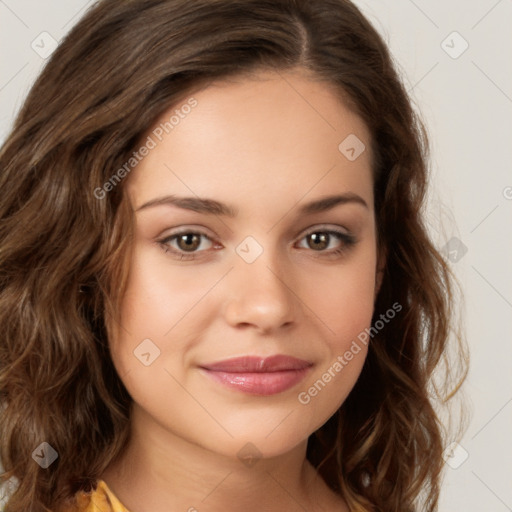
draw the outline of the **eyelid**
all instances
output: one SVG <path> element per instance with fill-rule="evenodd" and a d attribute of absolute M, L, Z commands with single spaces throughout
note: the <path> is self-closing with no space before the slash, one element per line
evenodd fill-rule
<path fill-rule="evenodd" d="M 209 237 L 210 238 L 215 238 L 215 235 L 213 235 L 213 232 L 204 226 L 200 225 L 183 225 L 178 227 L 170 229 L 166 229 L 161 233 L 166 233 L 165 235 L 159 234 L 156 238 L 162 239 L 163 238 L 167 238 L 185 233 L 192 233 L 201 234 Z"/>
<path fill-rule="evenodd" d="M 351 235 L 350 230 L 342 226 L 336 225 L 323 224 L 319 224 L 305 230 L 300 231 L 297 235 L 303 237 L 316 232 L 324 231 L 326 232 L 331 231 L 340 232 L 342 229 L 346 235 Z"/>

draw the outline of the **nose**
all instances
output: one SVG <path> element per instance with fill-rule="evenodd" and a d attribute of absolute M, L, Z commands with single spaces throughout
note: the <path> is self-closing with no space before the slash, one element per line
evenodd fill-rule
<path fill-rule="evenodd" d="M 229 273 L 226 292 L 229 298 L 224 303 L 224 317 L 230 325 L 237 328 L 250 326 L 262 333 L 269 333 L 281 328 L 290 327 L 294 321 L 298 306 L 298 299 L 293 290 L 293 285 L 290 281 L 290 272 L 283 272 L 284 266 L 277 264 L 273 258 L 264 257 L 265 252 L 254 262 L 249 264 L 243 261 L 238 261 L 233 270 Z"/>

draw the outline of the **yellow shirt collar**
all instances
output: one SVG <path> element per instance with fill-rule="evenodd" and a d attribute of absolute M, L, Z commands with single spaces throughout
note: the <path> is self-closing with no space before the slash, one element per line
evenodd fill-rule
<path fill-rule="evenodd" d="M 89 493 L 81 492 L 77 498 L 79 507 L 78 512 L 130 512 L 119 500 L 108 487 L 106 483 L 102 480 L 98 480 L 96 490 Z"/>

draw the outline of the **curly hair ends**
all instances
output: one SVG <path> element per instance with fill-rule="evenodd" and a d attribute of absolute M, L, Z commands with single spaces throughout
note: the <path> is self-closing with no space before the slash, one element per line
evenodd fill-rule
<path fill-rule="evenodd" d="M 372 338 L 362 374 L 346 401 L 331 419 L 309 438 L 307 456 L 331 488 L 341 493 L 353 511 L 408 512 L 415 510 L 436 511 L 442 467 L 443 432 L 429 388 L 435 371 L 445 357 L 451 330 L 454 277 L 431 241 L 422 220 L 427 178 L 428 139 L 402 84 L 382 38 L 349 0 L 126 0 L 104 0 L 97 3 L 61 42 L 32 88 L 0 153 L 0 352 L 0 458 L 4 467 L 3 480 L 13 477 L 20 483 L 6 506 L 6 512 L 37 512 L 61 509 L 80 490 L 90 490 L 103 470 L 122 450 L 128 440 L 131 399 L 111 361 L 108 342 L 125 285 L 132 241 L 133 217 L 121 182 L 102 198 L 96 193 L 129 158 L 143 135 L 166 109 L 214 80 L 266 68 L 280 70 L 303 68 L 315 79 L 334 85 L 342 100 L 361 116 L 372 134 L 374 189 L 379 248 L 386 257 L 382 284 L 376 302 L 372 326 L 395 303 L 402 311 Z M 44 441 L 58 452 L 58 458 L 47 470 L 34 463 L 32 452 Z M 459 387 L 464 375 L 455 382 L 448 372 L 445 381 L 446 389 Z"/>

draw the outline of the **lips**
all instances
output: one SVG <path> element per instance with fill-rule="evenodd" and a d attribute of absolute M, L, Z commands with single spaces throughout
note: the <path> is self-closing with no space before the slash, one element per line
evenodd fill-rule
<path fill-rule="evenodd" d="M 200 366 L 204 373 L 215 381 L 236 390 L 251 394 L 267 396 L 282 392 L 298 384 L 306 375 L 313 364 L 307 361 L 286 355 L 276 355 L 265 358 L 250 356 L 240 357 L 212 363 Z"/>

